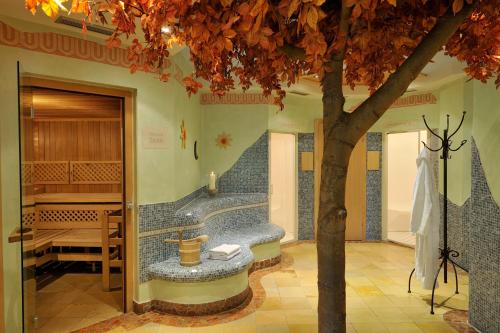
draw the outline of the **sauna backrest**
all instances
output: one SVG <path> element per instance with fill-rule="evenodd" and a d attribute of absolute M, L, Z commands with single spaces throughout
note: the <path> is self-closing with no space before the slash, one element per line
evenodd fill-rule
<path fill-rule="evenodd" d="M 55 204 L 35 205 L 34 210 L 34 215 L 32 210 L 23 212 L 23 224 L 40 230 L 47 229 L 100 229 L 105 218 L 110 213 L 121 208 L 121 204 Z"/>
<path fill-rule="evenodd" d="M 22 162 L 22 181 L 23 185 L 37 185 L 60 184 L 120 184 L 122 176 L 122 161 L 34 161 L 32 162 Z"/>
<path fill-rule="evenodd" d="M 37 229 L 56 229 L 97 228 L 101 228 L 102 222 L 108 213 L 121 208 L 120 205 L 72 204 L 64 204 L 60 205 L 37 205 L 35 210 L 37 215 L 36 226 Z"/>

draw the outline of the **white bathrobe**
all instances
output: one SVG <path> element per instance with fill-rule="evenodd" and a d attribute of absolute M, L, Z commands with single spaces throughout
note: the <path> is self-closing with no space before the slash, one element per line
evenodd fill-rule
<path fill-rule="evenodd" d="M 434 180 L 433 172 L 430 159 L 430 153 L 427 149 L 423 149 L 417 160 L 417 175 L 414 186 L 413 193 L 413 203 L 411 219 L 411 231 L 416 234 L 415 273 L 416 278 L 421 282 L 424 289 L 432 289 L 434 279 L 438 268 L 439 250 L 439 222 L 440 217 L 439 208 L 438 195 Z"/>

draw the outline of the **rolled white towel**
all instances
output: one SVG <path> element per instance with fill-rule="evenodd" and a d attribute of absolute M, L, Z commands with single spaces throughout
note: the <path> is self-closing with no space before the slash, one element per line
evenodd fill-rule
<path fill-rule="evenodd" d="M 224 261 L 232 259 L 234 257 L 240 253 L 241 253 L 241 251 L 240 249 L 236 251 L 229 255 L 214 254 L 212 253 L 209 254 L 209 258 L 215 260 L 224 260 Z"/>
<path fill-rule="evenodd" d="M 209 251 L 210 254 L 221 255 L 226 255 L 224 256 L 230 255 L 240 250 L 240 245 L 236 244 L 222 244 L 210 250 Z"/>

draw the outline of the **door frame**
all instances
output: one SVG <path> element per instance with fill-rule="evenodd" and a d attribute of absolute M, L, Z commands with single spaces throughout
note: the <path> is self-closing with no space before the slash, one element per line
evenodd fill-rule
<path fill-rule="evenodd" d="M 135 208 L 136 196 L 135 185 L 136 181 L 135 166 L 135 109 L 136 89 L 77 81 L 60 78 L 41 76 L 35 74 L 25 73 L 23 76 L 23 84 L 32 86 L 69 91 L 73 92 L 103 95 L 121 98 L 123 99 L 123 156 L 122 156 L 125 168 L 123 187 L 123 200 L 125 223 L 125 263 L 124 278 L 125 284 L 123 290 L 124 306 L 123 311 L 124 313 L 132 311 L 134 294 L 136 258 L 135 253 Z"/>
<path fill-rule="evenodd" d="M 269 220 L 272 224 L 271 217 L 271 160 L 272 156 L 271 145 L 271 133 L 284 134 L 289 134 L 294 136 L 295 140 L 295 162 L 294 160 L 295 168 L 295 186 L 294 215 L 295 235 L 295 239 L 291 240 L 291 242 L 298 240 L 299 222 L 298 209 L 298 190 L 299 192 L 298 183 L 298 133 L 296 132 L 275 130 L 268 130 L 268 145 L 269 149 L 268 154 L 268 177 L 269 181 L 268 186 L 269 199 L 268 197 L 269 216 Z"/>
<path fill-rule="evenodd" d="M 3 255 L 0 255 L 0 332 L 5 332 L 4 309 L 4 284 L 3 273 L 4 269 L 3 260 Z M 1 171 L 0 174 L 0 249 L 3 254 L 3 232 L 2 211 L 2 202 L 1 179 Z M 0 161 L 0 171 L 1 169 L 1 159 Z M 0 145 L 0 151 L 1 149 L 1 143 Z"/>

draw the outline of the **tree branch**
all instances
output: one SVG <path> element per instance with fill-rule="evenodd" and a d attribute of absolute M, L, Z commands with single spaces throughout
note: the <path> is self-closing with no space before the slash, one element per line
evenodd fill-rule
<path fill-rule="evenodd" d="M 405 61 L 386 81 L 377 91 L 361 104 L 356 109 L 350 116 L 349 122 L 350 128 L 354 131 L 361 137 L 405 91 L 423 69 L 456 31 L 463 22 L 473 11 L 475 5 L 464 5 L 463 9 L 455 15 L 449 9 L 447 14 L 439 18 L 437 22 L 431 30 Z"/>
<path fill-rule="evenodd" d="M 340 15 L 339 27 L 337 35 L 337 38 L 340 44 L 337 50 L 332 55 L 330 60 L 325 65 L 325 74 L 322 81 L 323 98 L 324 128 L 332 131 L 336 122 L 343 113 L 345 100 L 342 89 L 344 71 L 343 66 L 349 29 L 349 21 L 352 8 L 345 5 L 345 0 L 343 0 Z M 326 134 L 325 138 L 329 136 Z"/>

